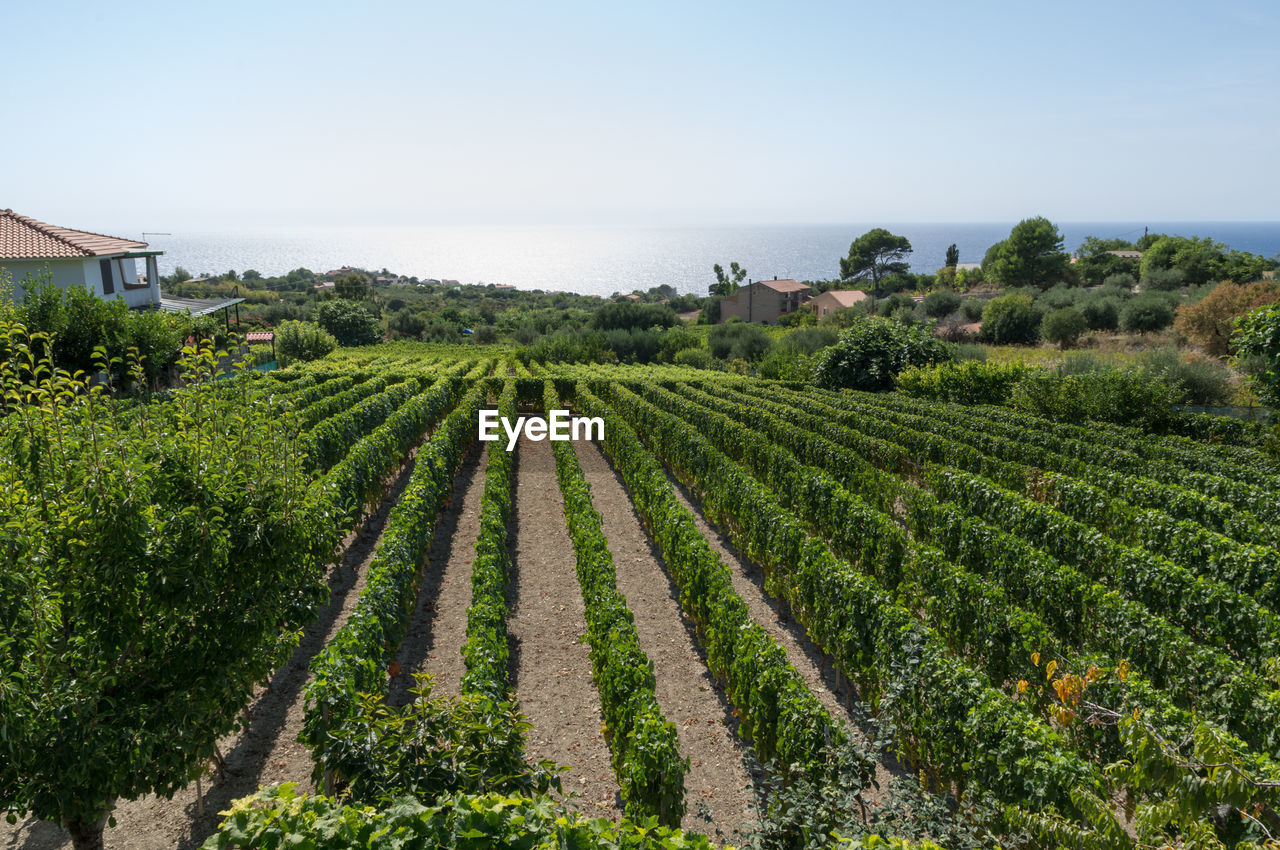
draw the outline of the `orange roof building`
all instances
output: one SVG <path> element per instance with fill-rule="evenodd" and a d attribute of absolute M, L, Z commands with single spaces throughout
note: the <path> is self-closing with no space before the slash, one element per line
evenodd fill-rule
<path fill-rule="evenodd" d="M 160 305 L 159 276 L 155 258 L 163 252 L 149 249 L 148 243 L 53 225 L 5 209 L 0 211 L 0 276 L 11 275 L 16 301 L 25 299 L 25 286 L 48 272 L 54 284 L 61 288 L 82 287 L 103 299 L 122 298 L 130 308 L 152 308 Z M 139 275 L 136 262 L 139 258 L 144 261 L 145 274 Z"/>
<path fill-rule="evenodd" d="M 736 316 L 747 322 L 777 323 L 782 315 L 796 311 L 809 300 L 811 289 L 808 285 L 792 280 L 775 280 L 751 282 L 739 288 L 733 295 L 723 298 L 720 303 L 721 322 Z"/>

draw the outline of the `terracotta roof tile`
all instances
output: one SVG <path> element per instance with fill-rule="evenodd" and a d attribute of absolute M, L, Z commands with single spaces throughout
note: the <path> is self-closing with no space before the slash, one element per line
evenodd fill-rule
<path fill-rule="evenodd" d="M 117 254 L 146 248 L 148 243 L 55 226 L 15 213 L 10 209 L 0 210 L 0 259 L 44 259 L 90 257 Z"/>
<path fill-rule="evenodd" d="M 809 286 L 790 279 L 785 280 L 772 280 L 758 281 L 764 286 L 779 292 L 785 292 L 806 291 L 811 290 Z"/>
<path fill-rule="evenodd" d="M 833 300 L 845 307 L 851 306 L 867 298 L 867 293 L 860 290 L 830 290 L 826 293 Z"/>

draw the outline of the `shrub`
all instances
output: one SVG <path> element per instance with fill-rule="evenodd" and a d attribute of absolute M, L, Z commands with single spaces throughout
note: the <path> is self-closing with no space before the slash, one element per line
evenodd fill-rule
<path fill-rule="evenodd" d="M 1172 325 L 1174 318 L 1174 310 L 1168 299 L 1154 294 L 1145 294 L 1134 298 L 1124 305 L 1120 312 L 1119 319 L 1120 328 L 1125 331 L 1142 333 L 1159 331 Z"/>
<path fill-rule="evenodd" d="M 1263 401 L 1273 407 L 1280 407 L 1280 305 L 1274 304 L 1248 313 L 1237 321 L 1237 334 L 1233 339 L 1240 356 L 1253 358 L 1259 365 L 1253 376 L 1255 387 Z"/>
<path fill-rule="evenodd" d="M 961 313 L 968 322 L 972 323 L 981 321 L 986 304 L 982 299 L 970 298 L 963 300 L 960 309 Z"/>
<path fill-rule="evenodd" d="M 1218 285 L 1207 295 L 1196 303 L 1183 305 L 1176 309 L 1175 329 L 1212 355 L 1221 356 L 1231 352 L 1231 340 L 1237 318 L 1259 307 L 1280 301 L 1280 287 L 1274 282 L 1261 282 L 1244 285 L 1226 281 Z"/>
<path fill-rule="evenodd" d="M 1180 269 L 1152 269 L 1142 276 L 1139 289 L 1143 292 L 1169 292 L 1181 289 L 1185 281 L 1185 275 Z"/>
<path fill-rule="evenodd" d="M 1060 283 L 1048 289 L 1035 298 L 1035 305 L 1046 313 L 1051 311 L 1073 306 L 1077 303 L 1083 290 Z"/>
<path fill-rule="evenodd" d="M 836 342 L 838 337 L 836 333 L 828 329 L 810 328 L 801 328 L 789 333 L 779 341 L 778 346 L 783 349 L 792 351 L 802 354 L 812 354 Z"/>
<path fill-rule="evenodd" d="M 1079 309 L 1089 329 L 1094 330 L 1112 331 L 1116 330 L 1119 324 L 1119 317 L 1122 305 L 1120 300 L 1111 296 L 1102 297 L 1092 296 L 1082 300 Z"/>
<path fill-rule="evenodd" d="M 1126 273 L 1118 273 L 1106 277 L 1103 281 L 1103 287 L 1121 289 L 1130 294 L 1137 284 L 1137 280 L 1132 274 Z"/>
<path fill-rule="evenodd" d="M 1034 309 L 1032 300 L 1029 296 L 1021 294 L 1010 294 L 993 299 L 988 303 L 983 313 L 982 326 L 978 337 L 983 341 L 994 344 L 1032 344 L 1038 339 L 1040 316 Z"/>
<path fill-rule="evenodd" d="M 633 303 L 628 301 L 606 303 L 591 316 L 591 327 L 603 330 L 626 330 L 634 328 L 646 329 L 654 327 L 670 328 L 680 323 L 675 311 L 666 305 Z"/>
<path fill-rule="evenodd" d="M 677 353 L 684 350 L 702 347 L 702 340 L 700 335 L 683 325 L 672 328 L 663 333 L 659 341 L 660 357 L 663 361 L 671 362 Z"/>
<path fill-rule="evenodd" d="M 932 318 L 940 319 L 953 313 L 959 309 L 962 301 L 961 297 L 957 293 L 947 290 L 942 290 L 931 293 L 925 297 L 923 304 L 926 315 Z"/>
<path fill-rule="evenodd" d="M 732 322 L 715 326 L 710 332 L 708 338 L 708 346 L 711 354 L 715 359 L 726 360 L 742 359 L 751 362 L 759 361 L 772 345 L 772 340 L 768 333 L 758 325 L 739 322 Z"/>
<path fill-rule="evenodd" d="M 1030 370 L 1014 388 L 1010 401 L 1011 406 L 1026 412 L 1070 422 L 1097 420 L 1158 430 L 1164 427 L 1172 417 L 1172 405 L 1180 398 L 1177 390 L 1156 377 L 1133 371 L 1111 369 L 1083 374 L 1062 376 L 1045 370 Z"/>
<path fill-rule="evenodd" d="M 1148 353 L 1142 360 L 1143 370 L 1179 390 L 1184 403 L 1202 405 L 1221 405 L 1230 401 L 1234 393 L 1230 370 L 1219 360 L 1200 356 L 1183 357 L 1175 348 L 1166 348 Z"/>
<path fill-rule="evenodd" d="M 360 346 L 374 344 L 383 340 L 383 333 L 380 323 L 361 303 L 340 299 L 323 301 L 315 308 L 315 320 L 318 325 L 327 331 L 343 346 Z"/>
<path fill-rule="evenodd" d="M 691 348 L 678 351 L 673 357 L 673 364 L 702 369 L 712 369 L 713 360 L 709 351 L 701 348 Z"/>
<path fill-rule="evenodd" d="M 1040 333 L 1043 338 L 1052 343 L 1058 344 L 1063 349 L 1073 347 L 1087 328 L 1087 322 L 1082 312 L 1074 307 L 1065 307 L 1048 313 L 1044 316 L 1041 322 Z"/>
<path fill-rule="evenodd" d="M 474 341 L 478 344 L 486 345 L 495 343 L 498 339 L 498 332 L 495 326 L 489 325 L 481 325 L 475 329 L 474 336 Z"/>
<path fill-rule="evenodd" d="M 338 341 L 334 336 L 314 323 L 297 321 L 285 321 L 275 329 L 275 341 L 278 364 L 282 368 L 296 362 L 307 362 L 321 358 L 338 348 Z"/>
<path fill-rule="evenodd" d="M 956 363 L 942 363 L 931 366 L 909 368 L 897 376 L 898 389 L 909 396 L 967 404 L 1007 404 L 1015 386 L 1029 369 L 1023 363 L 999 364 L 968 360 Z"/>
<path fill-rule="evenodd" d="M 835 344 L 823 350 L 818 356 L 814 377 L 815 384 L 830 389 L 848 388 L 875 391 L 892 390 L 897 374 L 911 366 L 925 365 L 954 359 L 949 346 L 933 337 L 929 332 L 887 320 L 868 318 L 843 333 Z"/>

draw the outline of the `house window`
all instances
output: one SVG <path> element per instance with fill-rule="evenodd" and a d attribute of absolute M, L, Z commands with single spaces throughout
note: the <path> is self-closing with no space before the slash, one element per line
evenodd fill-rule
<path fill-rule="evenodd" d="M 114 294 L 114 284 L 112 274 L 112 265 L 110 261 L 105 259 L 100 261 L 100 268 L 102 280 L 102 290 L 104 295 L 109 295 Z"/>

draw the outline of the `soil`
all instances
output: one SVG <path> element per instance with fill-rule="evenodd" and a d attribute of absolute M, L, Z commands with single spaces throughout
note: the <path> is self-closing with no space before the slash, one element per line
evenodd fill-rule
<path fill-rule="evenodd" d="M 784 650 L 788 659 L 823 706 L 838 721 L 844 721 L 854 735 L 865 735 L 861 727 L 867 720 L 865 713 L 857 709 L 850 711 L 847 705 L 857 700 L 857 694 L 843 681 L 820 649 L 810 641 L 801 625 L 788 616 L 785 604 L 771 599 L 764 590 L 764 572 L 758 564 L 743 557 L 729 541 L 707 522 L 698 499 L 678 482 L 671 478 L 679 502 L 693 514 L 696 526 L 729 569 L 733 588 L 745 602 L 752 617 Z M 910 777 L 910 772 L 891 756 L 885 755 L 876 765 L 875 779 L 879 787 L 866 795 L 870 804 L 882 803 L 888 795 L 888 790 L 895 777 Z"/>
<path fill-rule="evenodd" d="M 693 628 L 680 611 L 677 590 L 641 524 L 626 489 L 595 443 L 575 442 L 579 462 L 590 485 L 593 504 L 603 519 L 603 527 L 617 571 L 618 586 L 633 614 L 641 645 L 654 664 L 657 700 L 665 716 L 677 726 L 682 751 L 691 763 L 685 778 L 687 810 L 682 827 L 710 834 L 718 840 L 738 841 L 756 822 L 753 774 L 759 769 L 749 751 L 734 732 L 736 725 L 730 706 L 715 686 L 695 639 Z"/>
<path fill-rule="evenodd" d="M 414 465 L 411 458 L 392 479 L 378 507 L 343 544 L 342 557 L 329 576 L 332 597 L 309 628 L 288 663 L 274 674 L 267 686 L 259 689 L 248 709 L 249 728 L 219 740 L 218 748 L 225 758 L 225 769 L 201 782 L 202 799 L 197 796 L 197 784 L 193 782 L 169 799 L 147 795 L 135 801 L 119 800 L 113 813 L 118 825 L 105 829 L 106 850 L 188 850 L 199 847 L 216 829 L 231 801 L 256 792 L 260 786 L 291 781 L 309 789 L 313 765 L 309 751 L 297 741 L 303 719 L 303 690 L 309 678 L 309 662 L 348 619 L 363 586 L 366 569 L 374 556 L 388 515 L 409 480 Z M 59 826 L 29 818 L 12 825 L 0 821 L 0 848 L 43 850 L 72 847 L 70 837 Z"/>
<path fill-rule="evenodd" d="M 461 653 L 465 640 L 467 610 L 471 601 L 471 573 L 480 526 L 480 512 L 487 459 L 480 442 L 476 442 L 464 459 L 455 477 L 451 500 L 437 520 L 416 607 L 411 616 L 410 626 L 397 655 L 401 673 L 390 680 L 388 699 L 393 705 L 405 705 L 411 698 L 410 690 L 414 685 L 413 673 L 429 672 L 434 676 L 433 696 L 457 696 L 465 667 Z"/>
<path fill-rule="evenodd" d="M 603 721 L 598 691 L 593 684 L 584 608 L 576 572 L 576 556 L 568 533 L 553 451 L 548 441 L 534 442 L 522 437 L 517 447 L 516 490 L 509 540 L 512 548 L 512 579 L 508 601 L 508 630 L 512 644 L 512 682 L 520 709 L 532 725 L 527 737 L 526 751 L 533 759 L 549 759 L 571 768 L 560 776 L 563 790 L 579 810 L 591 817 L 620 818 L 623 805 L 602 731 Z"/>

